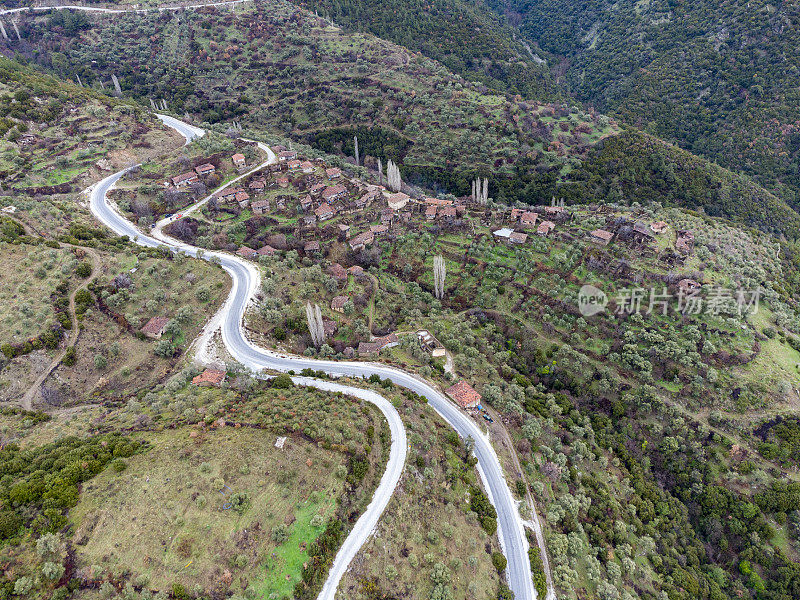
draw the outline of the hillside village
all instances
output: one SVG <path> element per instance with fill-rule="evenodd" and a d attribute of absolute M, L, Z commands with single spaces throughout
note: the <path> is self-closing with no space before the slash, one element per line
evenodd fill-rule
<path fill-rule="evenodd" d="M 267 289 L 260 309 L 249 316 L 251 333 L 291 352 L 306 353 L 320 349 L 310 337 L 301 308 L 306 303 L 321 305 L 324 346 L 331 357 L 389 360 L 407 366 L 409 340 L 413 338 L 434 364 L 448 361 L 435 334 L 422 328 L 408 329 L 409 323 L 381 304 L 386 290 L 396 286 L 387 277 L 420 282 L 423 290 L 432 293 L 432 282 L 417 264 L 400 265 L 395 259 L 385 264 L 382 257 L 410 236 L 430 236 L 444 246 L 446 256 L 464 268 L 482 263 L 471 256 L 476 247 L 506 248 L 504 255 L 515 261 L 542 253 L 545 261 L 562 247 L 581 251 L 588 266 L 621 286 L 653 279 L 667 286 L 679 303 L 701 294 L 705 281 L 701 262 L 694 255 L 695 233 L 681 223 L 671 223 L 644 212 L 602 205 L 566 206 L 560 203 L 522 207 L 502 207 L 479 195 L 431 197 L 408 185 L 401 191 L 391 191 L 382 175 L 370 171 L 371 182 L 350 175 L 347 166 L 332 166 L 322 158 L 311 158 L 280 145 L 273 147 L 278 161 L 260 168 L 240 152 L 213 159 L 238 179 L 212 193 L 200 210 L 182 217 L 180 201 L 174 209 L 179 217 L 164 230 L 182 240 L 203 247 L 230 251 L 241 257 L 259 262 L 278 289 Z M 185 195 L 183 203 L 201 199 L 185 190 L 193 185 L 209 186 L 220 178 L 217 169 L 205 156 L 196 156 L 194 169 L 171 177 L 165 182 L 166 192 Z M 284 261 L 301 263 L 301 273 L 275 267 Z M 271 304 L 275 295 L 283 296 L 282 306 Z M 309 276 L 320 286 L 308 288 Z M 570 293 L 555 299 L 561 306 Z M 618 301 L 611 299 L 611 309 L 619 310 Z M 452 296 L 447 303 L 452 306 L 460 300 Z M 276 321 L 275 309 L 285 315 Z"/>

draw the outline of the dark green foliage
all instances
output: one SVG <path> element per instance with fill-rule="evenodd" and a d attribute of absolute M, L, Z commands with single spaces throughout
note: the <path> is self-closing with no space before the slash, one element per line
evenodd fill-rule
<path fill-rule="evenodd" d="M 85 278 L 90 276 L 92 272 L 92 268 L 90 263 L 86 262 L 81 262 L 76 268 L 76 275 L 82 278 Z"/>
<path fill-rule="evenodd" d="M 795 126 L 798 89 L 800 31 L 798 3 L 736 0 L 722 3 L 711 0 L 687 2 L 669 0 L 606 2 L 564 2 L 560 0 L 490 0 L 493 9 L 514 16 L 522 32 L 547 51 L 569 58 L 563 62 L 554 59 L 551 64 L 568 65 L 563 74 L 570 91 L 581 101 L 589 102 L 603 111 L 619 113 L 627 122 L 662 138 L 677 141 L 686 149 L 754 177 L 763 185 L 778 192 L 790 205 L 797 205 L 800 176 L 798 165 L 800 138 Z"/>
<path fill-rule="evenodd" d="M 273 378 L 270 383 L 270 387 L 274 388 L 283 389 L 288 389 L 294 387 L 294 383 L 290 375 L 286 374 L 282 374 Z"/>
<path fill-rule="evenodd" d="M 48 20 L 49 24 L 51 28 L 60 28 L 66 35 L 71 36 L 81 30 L 92 28 L 86 12 L 64 9 L 51 11 Z"/>
<path fill-rule="evenodd" d="M 299 600 L 307 600 L 316 596 L 315 592 L 325 579 L 344 535 L 344 527 L 342 521 L 336 518 L 332 518 L 328 522 L 324 531 L 312 544 L 309 550 L 309 560 L 304 566 L 301 581 L 296 585 L 293 596 Z"/>
<path fill-rule="evenodd" d="M 66 351 L 64 356 L 62 360 L 62 364 L 68 367 L 73 366 L 76 362 L 77 358 L 76 357 L 76 351 L 74 346 L 70 346 Z"/>
<path fill-rule="evenodd" d="M 493 551 L 491 557 L 492 563 L 498 573 L 502 573 L 505 571 L 507 564 L 507 560 L 501 552 L 497 551 Z"/>
<path fill-rule="evenodd" d="M 535 540 L 530 540 L 530 545 L 528 553 L 534 585 L 536 589 L 538 597 L 544 598 L 546 594 L 546 580 L 543 563 L 541 557 L 539 548 Z"/>
<path fill-rule="evenodd" d="M 496 510 L 493 505 L 489 502 L 488 498 L 479 487 L 473 486 L 470 490 L 470 510 L 476 513 L 477 517 L 483 528 L 489 535 L 493 535 L 497 528 L 497 523 L 496 519 L 497 515 Z"/>
<path fill-rule="evenodd" d="M 0 450 L 0 477 L 5 485 L 0 486 L 0 503 L 23 521 L 21 523 L 37 532 L 57 531 L 66 524 L 65 511 L 77 504 L 79 485 L 103 470 L 116 454 L 126 456 L 141 449 L 140 444 L 131 442 L 118 433 L 85 439 L 67 437 L 57 442 L 26 450 L 10 445 Z M 4 520 L 12 525 L 16 522 L 13 516 L 7 516 Z"/>
<path fill-rule="evenodd" d="M 547 70 L 537 64 L 515 37 L 513 30 L 479 4 L 457 0 L 400 0 L 384 4 L 358 0 L 309 0 L 308 6 L 332 17 L 335 22 L 362 31 L 367 31 L 433 58 L 467 79 L 484 83 L 489 87 L 512 94 L 521 94 L 530 98 L 544 99 L 557 97 L 559 93 Z"/>
<path fill-rule="evenodd" d="M 360 485 L 367 473 L 369 468 L 369 459 L 364 455 L 353 455 L 349 457 L 347 482 L 354 487 Z"/>
<path fill-rule="evenodd" d="M 309 143 L 320 150 L 332 154 L 343 154 L 347 156 L 354 156 L 354 135 L 358 138 L 360 157 L 369 156 L 382 159 L 385 165 L 388 158 L 396 162 L 404 157 L 407 149 L 412 142 L 390 130 L 379 128 L 357 127 L 359 128 L 334 128 L 312 134 L 309 139 Z"/>
<path fill-rule="evenodd" d="M 505 581 L 500 581 L 498 588 L 498 592 L 497 596 L 498 600 L 514 600 L 515 597 L 513 592 Z"/>

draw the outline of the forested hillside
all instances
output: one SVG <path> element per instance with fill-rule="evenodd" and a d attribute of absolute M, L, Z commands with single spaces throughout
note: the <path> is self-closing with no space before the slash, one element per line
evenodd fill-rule
<path fill-rule="evenodd" d="M 543 59 L 532 52 L 517 36 L 501 17 L 494 15 L 482 1 L 472 2 L 461 0 L 399 0 L 389 3 L 377 3 L 360 0 L 306 0 L 300 4 L 331 18 L 338 24 L 357 30 L 369 32 L 419 52 L 442 63 L 451 70 L 471 80 L 481 82 L 495 89 L 540 100 L 557 99 L 564 96 L 553 81 Z"/>
<path fill-rule="evenodd" d="M 744 178 L 661 144 L 614 146 L 624 156 L 625 170 L 618 186 L 612 186 L 599 175 L 610 166 L 596 159 L 598 143 L 619 132 L 613 121 L 595 112 L 498 94 L 451 73 L 437 62 L 370 35 L 342 31 L 310 13 L 295 9 L 291 4 L 266 2 L 229 12 L 211 8 L 182 14 L 123 15 L 112 18 L 92 15 L 90 29 L 66 30 L 54 15 L 25 16 L 21 23 L 23 42 L 6 42 L 12 50 L 91 87 L 111 86 L 112 75 L 118 76 L 123 96 L 167 101 L 168 109 L 212 124 L 235 120 L 250 128 L 280 132 L 329 152 L 339 152 L 352 156 L 352 136 L 358 134 L 367 167 L 390 158 L 400 163 L 406 181 L 459 195 L 468 193 L 471 179 L 477 174 L 489 178 L 492 197 L 501 202 L 541 203 L 559 195 L 577 202 L 594 202 L 610 192 L 642 198 L 643 192 L 624 183 L 635 172 L 654 178 L 651 197 L 668 204 L 709 208 L 711 212 L 796 238 L 795 211 Z M 668 175 L 665 179 L 647 170 L 654 159 L 676 174 L 689 166 L 702 184 L 687 186 Z M 745 210 L 753 197 L 769 197 L 773 211 Z M 721 198 L 713 199 L 720 189 L 725 190 Z M 600 182 L 575 186 L 575 182 Z"/>
<path fill-rule="evenodd" d="M 557 69 L 562 82 L 577 99 L 591 103 L 600 110 L 620 115 L 625 121 L 660 137 L 678 141 L 683 147 L 714 160 L 727 167 L 750 175 L 794 205 L 798 204 L 800 133 L 796 110 L 800 80 L 800 9 L 797 3 L 735 0 L 723 3 L 707 0 L 688 2 L 669 0 L 633 1 L 491 0 L 493 7 L 507 16 L 528 37 L 547 51 L 564 58 Z"/>

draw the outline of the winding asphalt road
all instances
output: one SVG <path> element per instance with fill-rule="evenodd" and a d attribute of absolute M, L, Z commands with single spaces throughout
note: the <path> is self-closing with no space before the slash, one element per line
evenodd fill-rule
<path fill-rule="evenodd" d="M 516 600 L 535 600 L 536 592 L 533 586 L 524 527 L 497 455 L 487 437 L 470 417 L 430 384 L 414 375 L 395 368 L 373 363 L 319 360 L 296 356 L 287 356 L 257 347 L 248 340 L 243 330 L 243 320 L 247 306 L 253 299 L 260 285 L 260 273 L 254 263 L 226 253 L 202 250 L 202 259 L 215 259 L 231 275 L 233 282 L 230 294 L 219 314 L 223 343 L 233 358 L 254 371 L 268 369 L 283 372 L 307 368 L 323 371 L 332 376 L 365 377 L 376 374 L 425 397 L 433 408 L 464 438 L 473 437 L 479 473 L 489 496 L 497 511 L 498 534 L 502 550 L 508 561 L 506 575 Z M 392 454 L 400 464 L 391 460 L 368 511 L 360 518 L 337 555 L 328 580 L 319 596 L 320 600 L 333 600 L 338 583 L 352 559 L 374 529 L 377 520 L 390 498 L 402 469 L 407 447 L 402 422 L 391 404 L 383 406 L 378 395 L 373 393 L 375 397 L 365 398 L 376 403 L 384 412 L 392 428 Z M 128 170 L 124 170 L 106 178 L 90 189 L 91 210 L 98 219 L 119 235 L 128 236 L 140 245 L 154 247 L 163 245 L 196 257 L 199 249 L 154 231 L 160 239 L 145 235 L 111 207 L 107 200 L 106 194 Z M 161 114 L 162 121 L 183 135 L 188 142 L 202 134 L 202 130 Z M 315 379 L 297 378 L 298 382 L 323 389 L 337 384 Z M 366 390 L 339 385 L 340 391 L 361 397 Z M 402 437 L 402 461 L 395 453 Z M 383 486 L 386 478 L 395 480 L 391 488 Z M 371 511 L 373 504 L 380 506 L 379 510 Z"/>

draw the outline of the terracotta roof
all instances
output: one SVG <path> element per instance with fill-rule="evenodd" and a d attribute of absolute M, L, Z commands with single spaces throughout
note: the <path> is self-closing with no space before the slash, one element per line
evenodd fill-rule
<path fill-rule="evenodd" d="M 555 227 L 555 223 L 545 220 L 540 223 L 537 229 L 537 233 L 542 234 L 547 234 Z"/>
<path fill-rule="evenodd" d="M 528 236 L 524 233 L 515 232 L 510 234 L 509 238 L 511 242 L 518 243 L 525 243 Z"/>
<path fill-rule="evenodd" d="M 610 241 L 613 237 L 614 234 L 606 230 L 601 229 L 597 229 L 590 232 L 590 236 L 606 241 Z"/>
<path fill-rule="evenodd" d="M 158 316 L 152 318 L 141 328 L 141 332 L 150 336 L 160 336 L 169 320 L 167 317 Z"/>
<path fill-rule="evenodd" d="M 350 298 L 347 296 L 337 296 L 332 299 L 331 304 L 331 308 L 335 310 L 341 310 Z"/>
<path fill-rule="evenodd" d="M 358 346 L 358 354 L 374 354 L 379 353 L 382 347 L 379 343 L 375 342 L 360 342 Z"/>
<path fill-rule="evenodd" d="M 236 252 L 237 255 L 247 258 L 251 258 L 259 254 L 256 250 L 255 250 L 246 246 L 241 246 Z"/>
<path fill-rule="evenodd" d="M 475 390 L 466 381 L 462 380 L 446 390 L 447 395 L 454 399 L 457 404 L 463 408 L 468 408 L 476 406 L 481 402 L 481 395 Z"/>
<path fill-rule="evenodd" d="M 322 193 L 323 197 L 327 199 L 335 197 L 347 192 L 345 187 L 340 184 L 335 185 L 327 187 Z"/>
<path fill-rule="evenodd" d="M 269 209 L 269 201 L 267 200 L 259 200 L 252 203 L 251 204 L 251 208 L 254 210 L 262 209 L 266 210 Z"/>
<path fill-rule="evenodd" d="M 429 205 L 436 206 L 449 206 L 453 204 L 452 200 L 447 200 L 429 197 L 425 197 L 425 203 Z"/>
<path fill-rule="evenodd" d="M 385 336 L 375 338 L 374 342 L 380 344 L 380 347 L 383 348 L 391 344 L 397 344 L 399 341 L 397 336 L 395 332 L 393 332 Z"/>
<path fill-rule="evenodd" d="M 333 167 L 334 168 L 330 168 L 326 169 L 326 174 L 329 178 L 333 178 L 341 176 L 341 171 L 339 168 Z"/>
<path fill-rule="evenodd" d="M 402 208 L 406 205 L 409 200 L 409 196 L 406 194 L 401 192 L 397 192 L 388 196 L 387 201 L 388 205 L 394 208 Z"/>
<path fill-rule="evenodd" d="M 318 217 L 322 217 L 331 216 L 334 214 L 334 211 L 330 205 L 326 204 L 323 204 L 317 208 L 314 212 Z"/>
<path fill-rule="evenodd" d="M 351 238 L 349 241 L 350 246 L 353 247 L 363 244 L 366 245 L 372 243 L 374 240 L 374 235 L 371 231 L 367 231 L 359 234 Z"/>
<path fill-rule="evenodd" d="M 204 172 L 211 172 L 215 171 L 215 167 L 213 164 L 209 163 L 205 163 L 195 167 L 195 171 L 199 174 L 201 174 Z"/>
<path fill-rule="evenodd" d="M 197 180 L 197 173 L 193 172 L 187 172 L 179 175 L 172 178 L 173 185 L 176 185 L 185 181 Z"/>
<path fill-rule="evenodd" d="M 388 231 L 388 226 L 384 225 L 374 225 L 370 227 L 370 231 L 374 234 L 384 233 Z"/>
<path fill-rule="evenodd" d="M 237 202 L 241 202 L 244 201 L 249 200 L 250 197 L 248 193 L 242 190 L 243 191 L 237 191 L 235 198 Z"/>
<path fill-rule="evenodd" d="M 264 189 L 266 185 L 265 181 L 258 179 L 260 180 L 255 180 L 251 182 L 250 182 L 248 187 L 251 189 L 257 190 Z"/>
<path fill-rule="evenodd" d="M 276 249 L 269 245 L 265 245 L 257 250 L 258 255 L 263 256 L 269 256 L 273 255 L 276 251 Z"/>
<path fill-rule="evenodd" d="M 218 386 L 225 380 L 226 372 L 224 371 L 212 369 L 205 369 L 202 373 L 194 377 L 192 381 L 193 384 L 201 386 L 206 385 Z"/>
<path fill-rule="evenodd" d="M 347 279 L 347 272 L 341 264 L 337 263 L 333 263 L 327 270 L 330 275 L 337 279 Z"/>
<path fill-rule="evenodd" d="M 667 229 L 668 225 L 665 221 L 659 221 L 651 223 L 650 227 L 651 230 L 656 233 L 662 233 Z"/>

